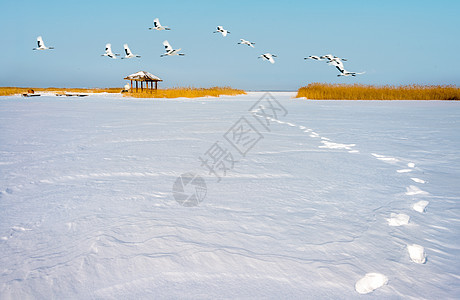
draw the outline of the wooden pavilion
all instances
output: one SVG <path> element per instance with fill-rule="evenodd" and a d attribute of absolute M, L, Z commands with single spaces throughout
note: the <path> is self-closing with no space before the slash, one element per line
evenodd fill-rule
<path fill-rule="evenodd" d="M 139 87 L 139 82 L 140 84 L 140 88 L 142 92 L 144 89 L 144 82 L 145 84 L 145 89 L 149 90 L 147 89 L 153 90 L 153 83 L 156 91 L 158 88 L 158 82 L 163 80 L 156 76 L 148 72 L 144 71 L 140 71 L 138 72 L 130 75 L 123 79 L 128 80 L 130 80 L 131 84 L 131 90 L 134 90 L 133 80 L 135 83 L 135 91 L 138 92 Z M 150 88 L 149 86 L 150 83 Z"/>

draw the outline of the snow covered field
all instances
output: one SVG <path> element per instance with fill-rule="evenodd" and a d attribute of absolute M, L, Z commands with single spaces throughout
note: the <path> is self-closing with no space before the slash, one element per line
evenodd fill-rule
<path fill-rule="evenodd" d="M 399 299 L 448 299 L 460 296 L 460 102 L 362 101 L 311 101 L 292 99 L 293 93 L 272 93 L 286 111 L 279 110 L 276 117 L 255 117 L 248 110 L 265 94 L 254 92 L 244 96 L 186 100 L 129 99 L 111 95 L 95 95 L 83 98 L 45 96 L 32 98 L 3 97 L 0 101 L 0 299 L 55 298 L 108 299 L 163 298 L 214 299 L 218 298 L 329 299 L 372 298 Z M 198 206 L 189 207 L 179 204 L 173 195 L 173 185 L 179 176 L 188 172 L 198 174 L 207 182 Z M 214 158 L 224 152 L 227 170 L 218 179 L 201 160 Z M 246 140 L 236 129 L 253 134 Z M 188 184 L 183 194 L 195 193 Z M 243 156 L 234 145 L 245 147 Z M 266 102 L 261 110 L 268 112 Z"/>

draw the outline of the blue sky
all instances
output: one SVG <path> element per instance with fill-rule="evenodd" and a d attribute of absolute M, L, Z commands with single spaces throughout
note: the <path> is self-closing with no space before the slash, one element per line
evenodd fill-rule
<path fill-rule="evenodd" d="M 460 11 L 460 1 L 391 1 L 334 1 L 173 1 L 22 1 L 2 1 L 0 13 L 0 26 L 4 45 L 0 59 L 0 86 L 63 87 L 122 87 L 125 83 L 124 76 L 142 70 L 146 70 L 162 78 L 164 87 L 183 86 L 207 87 L 228 85 L 249 90 L 294 90 L 311 82 L 383 84 L 449 84 L 460 85 L 460 62 L 456 56 L 460 47 L 458 15 Z M 357 77 L 337 77 L 338 71 L 324 62 L 302 60 L 309 55 L 323 55 L 329 53 L 349 59 L 345 64 L 346 70 L 366 73 Z M 124 43 L 128 43 L 133 52 L 142 55 L 140 59 L 121 60 L 102 57 L 106 43 L 111 43 L 114 52 L 122 53 Z M 164 51 L 162 43 L 166 38 L 174 48 L 181 48 L 186 57 L 159 57 Z M 56 47 L 51 51 L 32 51 L 38 35 L 42 35 L 47 45 Z M 159 17 L 162 24 L 171 27 L 171 31 L 148 31 L 155 17 Z M 267 51 L 278 56 L 274 65 L 256 58 Z M 219 24 L 232 32 L 226 38 L 212 33 Z M 240 38 L 256 42 L 255 49 L 236 44 Z"/>

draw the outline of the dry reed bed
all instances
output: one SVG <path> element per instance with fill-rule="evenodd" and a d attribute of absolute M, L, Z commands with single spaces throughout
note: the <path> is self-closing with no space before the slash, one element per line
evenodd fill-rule
<path fill-rule="evenodd" d="M 136 92 L 132 92 L 124 93 L 124 96 L 140 98 L 177 98 L 182 97 L 191 98 L 211 96 L 212 97 L 218 97 L 222 95 L 235 95 L 246 94 L 244 90 L 235 89 L 228 87 L 195 88 L 187 87 L 189 88 L 177 88 L 153 90 L 147 90 Z M 0 96 L 17 95 L 27 93 L 29 89 L 33 89 L 35 93 L 46 92 L 50 92 L 58 94 L 73 93 L 120 93 L 122 89 L 118 88 L 85 89 L 83 88 L 29 88 L 7 87 L 0 87 Z"/>
<path fill-rule="evenodd" d="M 105 93 L 103 92 L 110 93 L 120 93 L 122 89 L 120 88 L 62 88 L 52 88 L 54 87 L 46 88 L 30 88 L 8 87 L 0 87 L 0 96 L 19 95 L 25 93 L 27 93 L 29 89 L 33 89 L 35 93 L 46 92 L 54 92 L 58 94 L 73 93 Z"/>
<path fill-rule="evenodd" d="M 128 97 L 145 98 L 177 98 L 181 97 L 190 98 L 205 97 L 209 96 L 214 97 L 218 97 L 222 95 L 237 95 L 246 94 L 245 90 L 235 89 L 228 87 L 222 87 L 200 88 L 195 88 L 190 87 L 186 88 L 173 88 L 167 89 L 149 90 L 145 90 L 142 92 L 130 92 L 123 94 Z"/>
<path fill-rule="evenodd" d="M 460 88 L 451 85 L 439 86 L 434 85 L 430 86 L 415 85 L 397 86 L 377 86 L 358 84 L 349 85 L 345 84 L 332 84 L 312 83 L 304 87 L 302 87 L 298 90 L 296 98 L 304 97 L 308 99 L 321 100 L 460 100 Z"/>

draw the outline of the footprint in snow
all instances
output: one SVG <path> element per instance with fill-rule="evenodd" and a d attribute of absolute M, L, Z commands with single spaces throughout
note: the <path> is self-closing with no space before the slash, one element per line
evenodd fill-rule
<path fill-rule="evenodd" d="M 334 143 L 327 140 L 323 140 L 320 142 L 324 144 L 321 146 L 317 146 L 320 148 L 337 149 L 341 149 L 352 150 L 352 147 L 357 146 L 354 144 L 344 144 Z"/>
<path fill-rule="evenodd" d="M 11 227 L 11 229 L 18 232 L 30 231 L 33 229 L 29 229 L 19 226 L 15 226 Z"/>
<path fill-rule="evenodd" d="M 4 194 L 13 194 L 14 192 L 15 191 L 11 188 L 5 188 L 7 189 L 3 192 L 1 193 Z"/>
<path fill-rule="evenodd" d="M 32 231 L 32 229 L 27 228 L 20 226 L 12 226 L 10 232 L 9 237 L 7 237 L 5 236 L 0 238 L 1 240 L 5 240 L 5 241 L 15 236 L 20 233 L 22 233 L 28 231 Z"/>
<path fill-rule="evenodd" d="M 376 159 L 387 162 L 396 162 L 400 161 L 396 158 L 392 157 L 388 157 L 386 156 L 373 153 L 371 153 Z"/>
<path fill-rule="evenodd" d="M 416 186 L 410 185 L 412 186 L 406 187 L 406 195 L 425 195 L 430 194 L 427 192 L 422 190 Z"/>
<path fill-rule="evenodd" d="M 374 290 L 383 286 L 387 284 L 388 283 L 388 279 L 385 275 L 378 273 L 367 273 L 364 277 L 357 281 L 355 285 L 355 289 L 358 293 L 363 294 L 367 294 L 374 291 Z"/>
<path fill-rule="evenodd" d="M 416 263 L 420 264 L 424 264 L 426 261 L 426 254 L 423 246 L 417 245 L 418 244 L 415 244 L 411 245 L 407 245 L 407 247 L 411 260 Z"/>
<path fill-rule="evenodd" d="M 400 213 L 402 214 L 391 213 L 390 217 L 391 218 L 387 219 L 389 226 L 400 226 L 409 224 L 410 218 L 408 215 L 404 214 Z"/>
<path fill-rule="evenodd" d="M 425 211 L 426 206 L 430 203 L 428 202 L 430 201 L 422 200 L 414 204 L 413 204 L 412 208 L 416 211 L 420 213 L 424 213 Z"/>
<path fill-rule="evenodd" d="M 424 184 L 422 183 L 426 183 L 426 181 L 422 179 L 418 178 L 412 178 L 410 179 L 414 181 L 415 182 Z"/>

